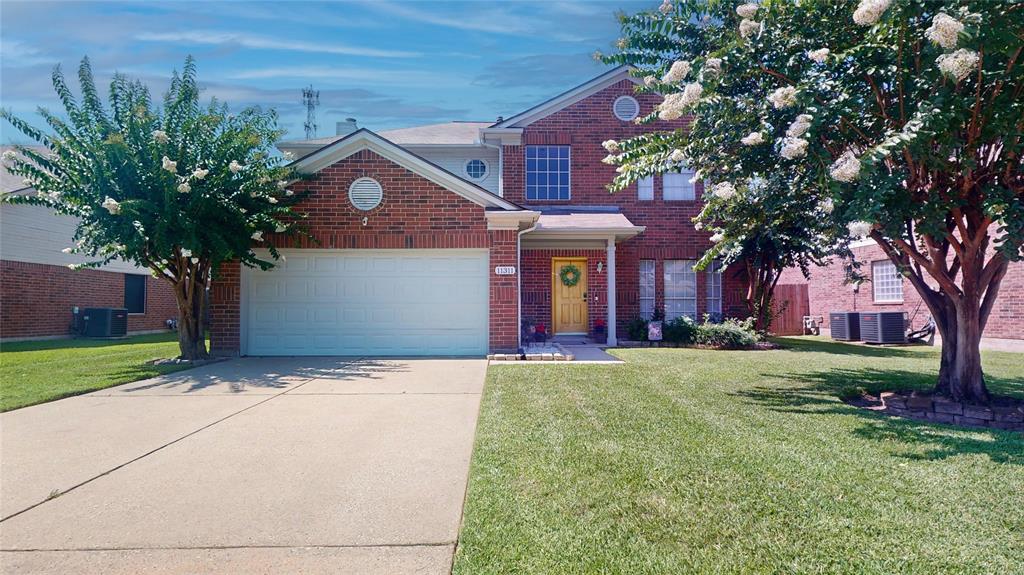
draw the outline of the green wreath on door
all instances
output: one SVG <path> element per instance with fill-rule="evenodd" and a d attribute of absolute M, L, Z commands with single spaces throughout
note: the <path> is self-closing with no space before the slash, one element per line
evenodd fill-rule
<path fill-rule="evenodd" d="M 571 287 L 577 285 L 581 278 L 582 273 L 579 268 L 572 264 L 567 264 L 560 269 L 559 274 L 560 279 L 564 286 Z"/>

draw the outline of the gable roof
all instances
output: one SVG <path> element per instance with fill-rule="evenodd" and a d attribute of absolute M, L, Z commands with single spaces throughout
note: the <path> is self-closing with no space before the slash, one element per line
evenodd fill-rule
<path fill-rule="evenodd" d="M 8 171 L 6 164 L 0 162 L 0 193 L 27 193 L 32 189 L 24 184 L 23 177 Z M 37 145 L 26 145 L 21 147 L 28 148 L 44 155 L 50 153 L 46 147 Z M 11 151 L 17 152 L 16 147 L 11 145 L 0 146 L 0 153 Z"/>
<path fill-rule="evenodd" d="M 378 135 L 398 145 L 465 145 L 470 146 L 479 144 L 479 130 L 490 126 L 492 122 L 458 121 L 449 121 L 440 123 L 379 131 Z M 345 137 L 345 135 L 337 135 L 305 140 L 280 141 L 277 145 L 289 148 L 318 148 L 335 142 Z"/>
<path fill-rule="evenodd" d="M 293 162 L 291 166 L 302 173 L 314 173 L 358 152 L 367 149 L 483 207 L 516 211 L 524 209 L 452 173 L 367 129 L 362 128 Z"/>
<path fill-rule="evenodd" d="M 630 73 L 633 68 L 627 64 L 613 69 L 599 76 L 503 121 L 494 124 L 489 128 L 521 128 L 582 100 L 626 78 L 636 84 L 642 84 L 641 80 L 633 77 Z"/>

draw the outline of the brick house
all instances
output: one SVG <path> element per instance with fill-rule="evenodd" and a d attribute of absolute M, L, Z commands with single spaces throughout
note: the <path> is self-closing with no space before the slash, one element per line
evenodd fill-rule
<path fill-rule="evenodd" d="M 622 66 L 510 118 L 491 122 L 456 122 L 374 133 L 342 122 L 335 137 L 280 143 L 279 148 L 296 155 L 295 168 L 314 177 L 293 187 L 310 192 L 299 206 L 312 237 L 295 247 L 272 235 L 264 240 L 280 248 L 287 260 L 268 272 L 227 265 L 212 285 L 212 347 L 215 353 L 257 355 L 476 355 L 519 347 L 521 319 L 544 325 L 550 334 L 603 334 L 614 345 L 629 321 L 663 308 L 667 316 L 743 315 L 743 277 L 732 270 L 694 271 L 693 265 L 708 246 L 708 234 L 695 230 L 691 218 L 701 210 L 702 182 L 692 182 L 692 172 L 664 174 L 614 194 L 605 188 L 615 175 L 615 167 L 602 163 L 604 139 L 621 140 L 647 131 L 686 128 L 686 120 L 637 126 L 635 117 L 651 113 L 660 97 L 637 93 L 628 69 Z"/>
<path fill-rule="evenodd" d="M 864 240 L 851 245 L 855 260 L 861 264 L 860 271 L 865 281 L 859 284 L 848 283 L 844 262 L 835 259 L 825 266 L 811 268 L 809 280 L 796 269 L 786 270 L 779 285 L 806 284 L 809 307 L 806 311 L 810 316 L 823 318 L 823 330 L 827 335 L 830 329 L 828 313 L 834 311 L 901 311 L 906 313 L 912 327 L 919 330 L 927 322 L 930 312 L 910 282 L 900 274 L 895 266 L 872 240 Z M 1024 316 L 1024 262 L 1011 262 L 1001 285 L 999 294 L 983 334 L 983 346 L 1021 350 L 1024 337 L 1021 321 Z"/>
<path fill-rule="evenodd" d="M 0 338 L 5 341 L 70 336 L 74 308 L 105 307 L 128 308 L 128 333 L 140 333 L 166 330 L 166 321 L 177 317 L 177 307 L 171 286 L 153 277 L 148 270 L 125 262 L 115 261 L 97 269 L 71 270 L 67 266 L 87 262 L 88 258 L 73 254 L 65 254 L 62 250 L 72 245 L 77 222 L 75 218 L 56 214 L 43 206 L 0 204 Z M 2 169 L 2 193 L 31 194 L 35 191 L 25 187 L 21 178 Z"/>

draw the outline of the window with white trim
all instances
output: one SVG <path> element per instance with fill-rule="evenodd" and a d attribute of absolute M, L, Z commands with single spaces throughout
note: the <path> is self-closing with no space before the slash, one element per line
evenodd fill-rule
<path fill-rule="evenodd" d="M 722 312 L 722 267 L 720 261 L 716 260 L 709 265 L 706 274 L 707 313 L 720 315 Z"/>
<path fill-rule="evenodd" d="M 640 317 L 646 320 L 650 320 L 653 316 L 655 303 L 655 293 L 656 289 L 655 276 L 655 260 L 639 260 L 639 313 Z"/>
<path fill-rule="evenodd" d="M 542 146 L 526 146 L 526 199 L 531 200 L 570 200 L 570 146 Z"/>
<path fill-rule="evenodd" d="M 488 171 L 487 163 L 481 159 L 472 159 L 467 161 L 464 168 L 467 175 L 470 179 L 479 180 L 485 178 Z"/>
<path fill-rule="evenodd" d="M 648 176 L 637 181 L 638 200 L 654 200 L 654 176 Z"/>
<path fill-rule="evenodd" d="M 872 263 L 872 274 L 873 296 L 875 302 L 903 302 L 903 278 L 894 263 L 888 260 L 881 260 Z"/>
<path fill-rule="evenodd" d="M 665 260 L 664 265 L 664 284 L 665 317 L 666 321 L 684 316 L 688 316 L 695 320 L 697 319 L 696 277 L 694 269 L 695 260 Z"/>
<path fill-rule="evenodd" d="M 694 171 L 685 168 L 679 172 L 671 172 L 663 174 L 663 199 L 666 201 L 691 201 L 695 199 L 695 184 L 691 181 L 694 177 Z"/>

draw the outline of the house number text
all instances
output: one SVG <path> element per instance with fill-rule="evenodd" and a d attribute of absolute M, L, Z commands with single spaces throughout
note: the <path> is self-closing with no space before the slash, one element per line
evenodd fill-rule
<path fill-rule="evenodd" d="M 495 266 L 495 275 L 516 275 L 516 270 L 515 266 Z"/>

